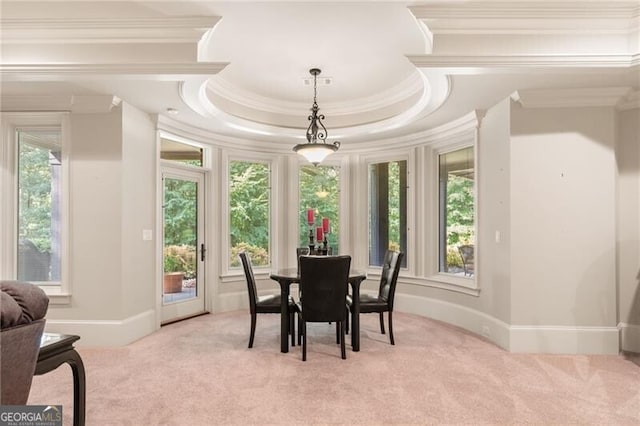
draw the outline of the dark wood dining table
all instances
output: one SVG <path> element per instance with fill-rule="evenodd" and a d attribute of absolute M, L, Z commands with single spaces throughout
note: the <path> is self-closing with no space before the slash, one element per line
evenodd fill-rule
<path fill-rule="evenodd" d="M 291 284 L 300 282 L 300 276 L 297 268 L 280 269 L 271 274 L 270 278 L 276 281 L 280 284 L 281 292 L 281 352 L 287 353 L 289 349 L 288 335 L 289 331 L 289 326 L 288 301 L 290 293 L 290 288 Z M 352 269 L 349 273 L 349 277 L 348 281 L 351 287 L 353 299 L 353 308 L 351 324 L 351 340 L 352 350 L 355 352 L 359 351 L 360 336 L 359 329 L 359 290 L 361 282 L 367 278 L 365 272 Z"/>

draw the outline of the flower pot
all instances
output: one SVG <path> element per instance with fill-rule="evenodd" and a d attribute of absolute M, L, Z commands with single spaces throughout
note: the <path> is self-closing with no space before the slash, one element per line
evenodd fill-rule
<path fill-rule="evenodd" d="M 182 284 L 184 276 L 184 273 L 180 272 L 174 272 L 170 273 L 164 273 L 163 290 L 164 294 L 174 293 L 178 293 L 182 292 Z"/>

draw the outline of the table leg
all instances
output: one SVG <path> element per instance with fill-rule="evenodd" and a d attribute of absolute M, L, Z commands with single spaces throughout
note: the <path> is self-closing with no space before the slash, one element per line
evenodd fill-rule
<path fill-rule="evenodd" d="M 281 353 L 287 353 L 289 349 L 288 341 L 289 329 L 289 320 L 288 303 L 290 290 L 288 285 L 291 283 L 280 281 L 281 291 Z"/>
<path fill-rule="evenodd" d="M 80 356 L 74 349 L 68 353 L 67 363 L 71 366 L 73 375 L 74 397 L 74 411 L 73 420 L 74 426 L 85 426 L 85 414 L 86 392 L 86 382 L 84 366 Z"/>

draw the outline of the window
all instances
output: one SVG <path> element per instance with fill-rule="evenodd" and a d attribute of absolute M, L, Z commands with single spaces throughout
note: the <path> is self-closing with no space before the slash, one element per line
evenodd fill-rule
<path fill-rule="evenodd" d="M 257 267 L 270 265 L 269 245 L 270 237 L 270 168 L 268 163 L 243 161 L 229 161 L 229 203 L 230 215 L 229 220 L 231 252 L 230 266 L 240 268 L 238 253 L 243 250 L 249 253 L 253 265 Z"/>
<path fill-rule="evenodd" d="M 468 147 L 439 155 L 439 272 L 470 276 L 474 274 L 473 262 L 475 242 L 475 201 L 474 188 L 475 172 L 473 147 Z"/>
<path fill-rule="evenodd" d="M 398 250 L 406 253 L 407 243 L 407 160 L 370 164 L 368 170 L 369 194 L 369 265 L 374 266 L 381 266 L 387 249 Z M 406 267 L 406 255 L 403 259 L 403 267 Z"/>
<path fill-rule="evenodd" d="M 338 238 L 340 229 L 339 224 L 340 168 L 332 166 L 302 166 L 299 175 L 300 206 L 299 213 L 299 247 L 306 247 L 310 245 L 309 233 L 314 236 L 314 246 L 319 247 L 316 231 L 318 227 L 323 227 L 323 223 L 328 225 L 329 234 L 322 234 L 327 240 L 327 247 L 335 254 L 339 253 Z M 313 210 L 314 223 L 309 225 L 307 213 L 309 209 Z"/>
<path fill-rule="evenodd" d="M 25 281 L 40 282 L 61 282 L 61 261 L 62 251 L 61 236 L 62 176 L 61 135 L 59 130 L 24 130 L 16 129 L 17 149 L 17 211 L 18 225 L 17 258 L 17 279 Z"/>

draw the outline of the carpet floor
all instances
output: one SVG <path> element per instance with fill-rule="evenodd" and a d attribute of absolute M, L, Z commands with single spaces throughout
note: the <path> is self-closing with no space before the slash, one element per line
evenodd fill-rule
<path fill-rule="evenodd" d="M 78 351 L 84 360 L 87 379 L 87 425 L 243 425 L 290 424 L 294 425 L 353 424 L 373 425 L 390 424 L 443 424 L 640 425 L 640 367 L 624 356 L 580 355 L 512 354 L 464 330 L 423 317 L 400 313 L 394 315 L 396 346 L 390 346 L 387 335 L 380 334 L 377 315 L 361 315 L 361 351 L 354 354 L 347 345 L 347 360 L 340 359 L 340 348 L 335 343 L 335 326 L 327 324 L 308 324 L 308 355 L 306 363 L 301 361 L 301 348 L 297 346 L 285 355 L 279 351 L 279 316 L 259 314 L 254 347 L 247 349 L 250 317 L 248 312 L 235 312 L 202 316 L 162 327 L 159 331 L 124 347 L 110 348 L 79 347 Z M 28 404 L 63 405 L 64 425 L 72 425 L 73 398 L 71 369 L 65 364 L 52 372 L 34 379 Z"/>

